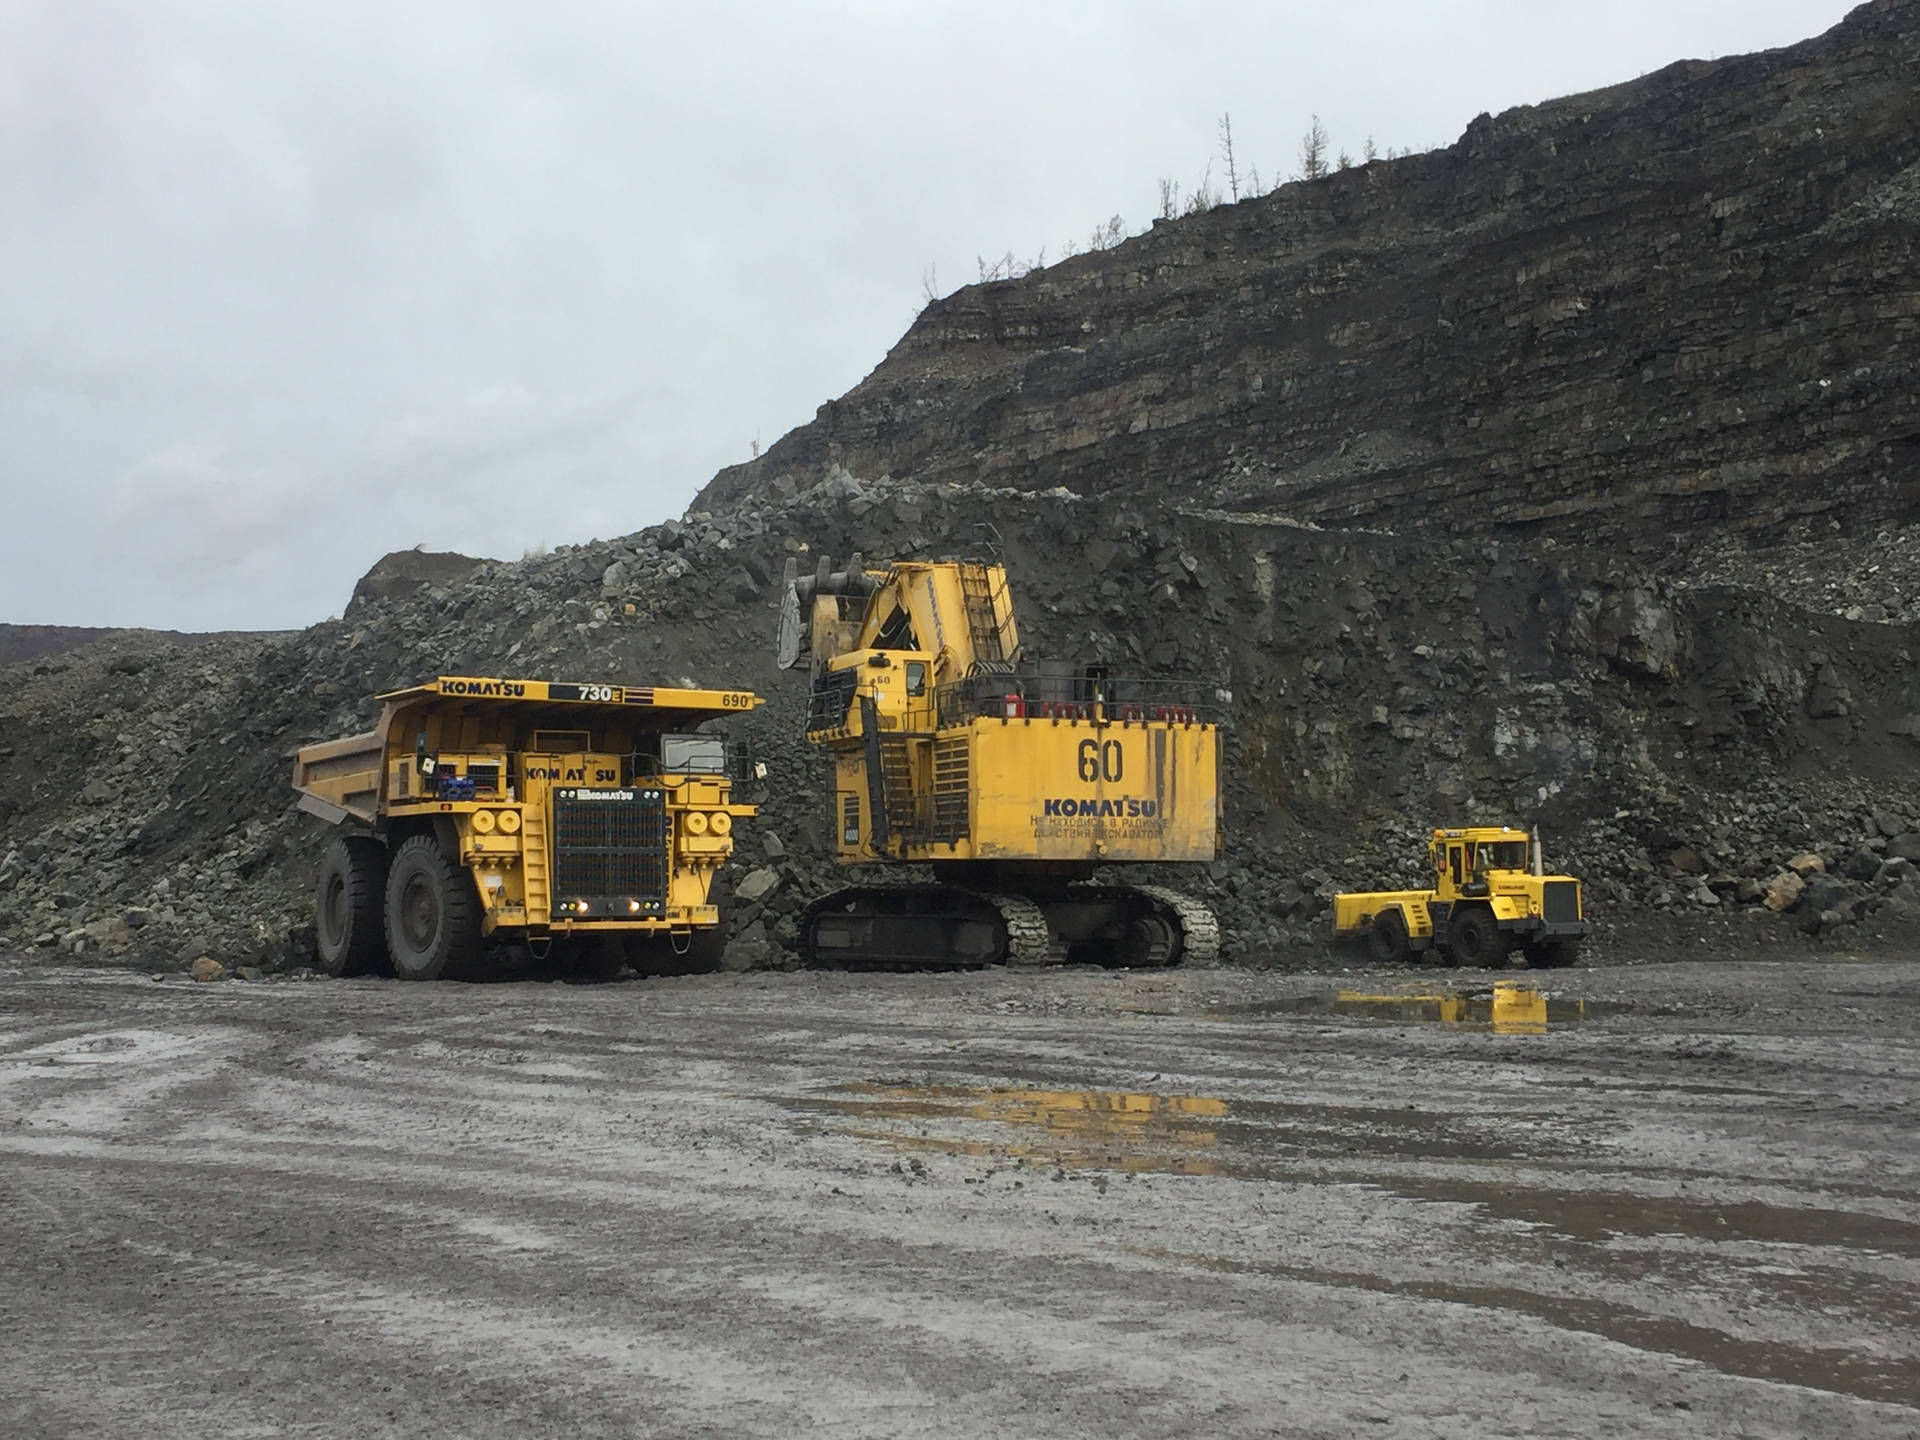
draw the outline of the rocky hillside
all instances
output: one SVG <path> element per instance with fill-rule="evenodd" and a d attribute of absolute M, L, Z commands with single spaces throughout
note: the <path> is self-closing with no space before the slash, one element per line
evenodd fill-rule
<path fill-rule="evenodd" d="M 931 305 L 868 378 L 754 461 L 719 474 L 700 502 L 715 512 L 788 476 L 803 487 L 839 466 L 861 478 L 951 479 L 1103 497 L 1172 487 L 1226 508 L 1283 512 L 1315 523 L 1599 540 L 1660 560 L 1672 541 L 1824 539 L 1829 523 L 1854 532 L 1914 516 L 1920 485 L 1920 3 L 1874 0 L 1826 35 L 1782 51 L 1671 67 L 1626 85 L 1479 119 L 1448 149 L 1359 167 L 1212 211 L 1013 281 L 968 287 Z"/>
<path fill-rule="evenodd" d="M 187 646 L 229 637 L 219 635 L 116 630 L 107 628 L 37 625 L 0 624 L 0 667 L 61 654 L 104 641 L 126 642 L 137 650 L 147 638 L 164 645 Z"/>
<path fill-rule="evenodd" d="M 295 746 L 364 727 L 370 694 L 443 671 L 753 686 L 773 703 L 737 726 L 769 767 L 740 850 L 760 898 L 735 916 L 740 956 L 777 964 L 797 906 L 835 880 L 821 853 L 825 770 L 799 739 L 804 678 L 772 669 L 773 583 L 789 555 L 1004 553 L 1033 654 L 1105 659 L 1121 672 L 1202 676 L 1230 695 L 1227 856 L 1205 873 L 1167 876 L 1214 901 L 1236 962 L 1324 961 L 1318 925 L 1332 887 L 1414 877 L 1429 824 L 1494 818 L 1540 823 L 1556 858 L 1585 875 L 1615 958 L 1704 936 L 1724 944 L 1855 942 L 1920 921 L 1920 684 L 1914 679 L 1920 552 L 1907 522 L 1920 478 L 1915 249 L 1919 0 L 1882 0 L 1822 38 L 1780 53 L 1668 70 L 1617 89 L 1480 121 L 1450 151 L 1373 165 L 1185 221 L 1012 283 L 972 287 L 931 307 L 868 380 L 753 464 L 723 473 L 682 520 L 512 564 L 414 553 L 391 556 L 362 581 L 342 618 L 293 637 L 227 637 L 191 651 L 135 633 L 0 671 L 0 935 L 12 943 L 174 962 L 198 954 L 297 962 L 321 826 L 291 810 L 287 776 Z"/>
<path fill-rule="evenodd" d="M 1309 528 L 1267 517 L 1104 503 L 1076 495 L 835 478 L 794 494 L 515 564 L 484 563 L 454 585 L 428 586 L 284 641 L 246 640 L 137 666 L 113 644 L 65 657 L 6 693 L 0 779 L 11 799 L 0 878 L 0 930 L 19 942 L 172 957 L 299 954 L 320 825 L 290 809 L 288 762 L 298 743 L 364 728 L 367 694 L 440 671 L 754 685 L 773 703 L 736 727 L 768 765 L 760 823 L 742 830 L 742 863 L 778 886 L 738 919 L 750 952 L 777 961 L 793 907 L 834 881 L 823 862 L 824 769 L 797 736 L 805 680 L 772 667 L 771 580 L 791 553 L 932 553 L 976 548 L 983 519 L 1001 534 L 1034 653 L 1106 659 L 1119 671 L 1202 675 L 1232 694 L 1228 762 L 1229 854 L 1208 872 L 1167 877 L 1210 896 L 1226 922 L 1231 957 L 1250 963 L 1321 957 L 1316 926 L 1332 886 L 1413 876 L 1427 824 L 1480 816 L 1537 821 L 1613 921 L 1657 913 L 1743 914 L 1761 923 L 1749 934 L 1838 932 L 1920 918 L 1920 785 L 1914 627 L 1811 614 L 1752 590 L 1681 590 L 1589 550 L 1483 540 L 1434 542 Z M 1793 909 L 1776 916 L 1763 902 L 1790 859 L 1810 850 L 1831 862 Z"/>

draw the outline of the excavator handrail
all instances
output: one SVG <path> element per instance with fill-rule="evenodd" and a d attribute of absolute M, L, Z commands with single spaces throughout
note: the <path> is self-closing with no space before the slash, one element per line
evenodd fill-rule
<path fill-rule="evenodd" d="M 942 728 L 977 718 L 1032 719 L 1107 723 L 1222 724 L 1227 708 L 1212 683 L 1189 680 L 1136 679 L 1131 677 L 1071 678 L 1015 674 L 973 675 L 934 690 L 935 713 Z"/>

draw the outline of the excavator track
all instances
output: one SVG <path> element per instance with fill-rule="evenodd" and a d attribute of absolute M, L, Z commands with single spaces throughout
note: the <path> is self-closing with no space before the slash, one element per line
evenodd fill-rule
<path fill-rule="evenodd" d="M 1220 930 L 1217 918 L 1208 906 L 1195 898 L 1169 888 L 1155 885 L 1138 885 L 1133 888 L 1172 910 L 1178 919 L 1183 935 L 1180 963 L 1193 966 L 1207 966 L 1218 962 L 1220 950 Z"/>
<path fill-rule="evenodd" d="M 886 969 L 999 965 L 1028 968 L 1064 963 L 1067 951 L 1050 932 L 1043 908 L 1026 897 L 990 894 L 948 884 L 919 884 L 896 886 L 854 886 L 834 892 L 808 907 L 801 920 L 802 943 L 808 963 Z"/>
<path fill-rule="evenodd" d="M 888 969 L 1006 965 L 1013 968 L 1038 968 L 1072 962 L 1148 968 L 1179 964 L 1212 965 L 1219 957 L 1219 925 L 1211 910 L 1195 898 L 1161 886 L 1076 886 L 1037 897 L 984 891 L 939 883 L 896 886 L 853 886 L 817 900 L 802 916 L 803 945 L 809 963 Z M 1113 912 L 1135 917 L 1114 928 Z"/>
<path fill-rule="evenodd" d="M 981 893 L 978 897 L 997 907 L 1005 924 L 1008 943 L 1004 963 L 1013 968 L 1034 968 L 1065 963 L 1067 957 L 1066 949 L 1051 932 L 1042 907 L 1025 897 Z"/>

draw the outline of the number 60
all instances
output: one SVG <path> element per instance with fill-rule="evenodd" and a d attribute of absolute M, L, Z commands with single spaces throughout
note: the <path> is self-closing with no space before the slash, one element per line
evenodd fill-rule
<path fill-rule="evenodd" d="M 1118 783 L 1123 777 L 1123 749 L 1118 740 L 1099 741 L 1090 738 L 1080 742 L 1078 749 L 1078 774 L 1082 781 L 1091 782 L 1103 779 L 1110 783 Z"/>

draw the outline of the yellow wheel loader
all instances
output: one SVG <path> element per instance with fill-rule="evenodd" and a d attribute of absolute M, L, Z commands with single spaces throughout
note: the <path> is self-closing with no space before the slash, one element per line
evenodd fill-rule
<path fill-rule="evenodd" d="M 757 811 L 731 799 L 734 754 L 722 736 L 701 731 L 706 722 L 749 711 L 761 702 L 749 692 L 445 676 L 379 697 L 380 716 L 370 732 L 300 749 L 292 777 L 300 807 L 341 830 L 322 857 L 316 897 L 316 946 L 320 968 L 334 976 L 382 971 L 410 980 L 449 979 L 471 970 L 489 940 L 524 942 L 536 957 L 555 956 L 584 978 L 611 978 L 629 963 L 646 974 L 718 969 L 725 934 L 723 866 L 731 853 L 734 821 Z"/>
<path fill-rule="evenodd" d="M 1505 965 L 1517 944 L 1532 967 L 1566 966 L 1577 960 L 1580 942 L 1590 931 L 1577 878 L 1544 874 L 1538 841 L 1524 830 L 1503 826 L 1433 830 L 1429 854 L 1435 885 L 1427 890 L 1339 893 L 1333 897 L 1332 937 L 1336 940 L 1365 940 L 1375 961 L 1391 965 L 1422 957 L 1481 969 Z"/>
<path fill-rule="evenodd" d="M 982 562 L 900 561 L 869 570 L 857 557 L 837 573 L 823 557 L 810 577 L 789 559 L 782 602 L 778 663 L 790 668 L 810 658 L 812 677 L 806 733 L 833 761 L 831 826 L 839 864 L 872 870 L 925 865 L 935 883 L 866 883 L 828 895 L 802 914 L 802 948 L 816 962 L 908 966 L 1085 962 L 1134 966 L 1209 963 L 1219 954 L 1218 921 L 1201 901 L 1161 886 L 1090 883 L 1100 867 L 1210 862 L 1217 853 L 1219 825 L 1219 706 L 1212 686 L 1117 676 L 1103 665 L 1025 659 L 1003 565 Z"/>

